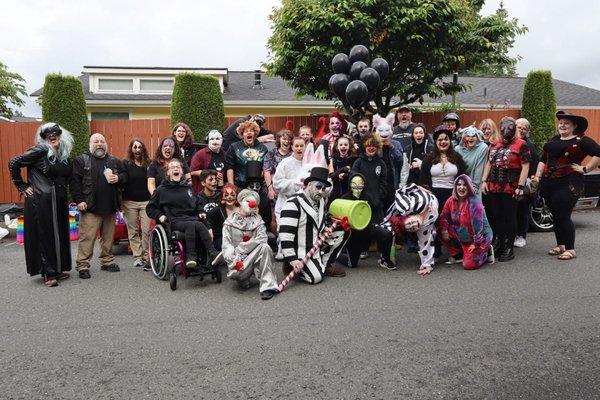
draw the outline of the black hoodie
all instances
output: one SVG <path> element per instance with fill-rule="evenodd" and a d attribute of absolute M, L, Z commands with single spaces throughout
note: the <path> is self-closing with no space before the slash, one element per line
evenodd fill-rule
<path fill-rule="evenodd" d="M 363 152 L 353 165 L 351 176 L 354 176 L 355 173 L 361 174 L 365 180 L 365 187 L 362 192 L 370 200 L 370 204 L 372 208 L 373 217 L 372 221 L 379 223 L 383 215 L 383 208 L 387 206 L 383 202 L 387 194 L 387 167 L 385 161 L 377 155 L 371 158 Z"/>
<path fill-rule="evenodd" d="M 201 210 L 201 205 L 199 199 L 193 192 L 191 186 L 184 181 L 176 182 L 165 180 L 155 191 L 151 197 L 146 208 L 147 213 L 149 217 L 158 220 L 161 215 L 166 215 L 170 223 L 177 221 L 188 221 L 199 220 L 199 214 Z"/>

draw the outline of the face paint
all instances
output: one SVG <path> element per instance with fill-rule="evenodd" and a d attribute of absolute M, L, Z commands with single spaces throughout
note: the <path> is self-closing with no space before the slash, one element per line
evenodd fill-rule
<path fill-rule="evenodd" d="M 417 231 L 420 227 L 421 223 L 421 220 L 416 216 L 411 216 L 405 220 L 405 230 L 412 233 Z"/>
<path fill-rule="evenodd" d="M 235 191 L 228 189 L 223 192 L 222 197 L 222 203 L 228 206 L 232 206 L 235 205 L 237 195 Z"/>
<path fill-rule="evenodd" d="M 330 120 L 329 124 L 329 128 L 330 132 L 336 135 L 340 133 L 339 132 L 341 128 L 342 125 L 340 120 L 335 117 L 331 117 Z"/>
<path fill-rule="evenodd" d="M 456 192 L 459 198 L 461 198 L 461 199 L 466 197 L 468 193 L 468 188 L 466 184 L 463 180 L 461 180 L 457 182 L 456 187 Z"/>
<path fill-rule="evenodd" d="M 240 206 L 243 213 L 247 215 L 253 214 L 258 212 L 258 201 L 252 196 L 247 196 L 240 202 Z"/>
<path fill-rule="evenodd" d="M 215 153 L 218 153 L 221 148 L 223 140 L 222 137 L 221 133 L 215 130 L 213 130 L 209 132 L 208 137 L 208 146 L 211 151 Z"/>
<path fill-rule="evenodd" d="M 315 203 L 319 202 L 324 196 L 326 191 L 327 187 L 324 183 L 317 181 L 312 181 L 307 184 L 305 191 L 308 198 Z"/>
<path fill-rule="evenodd" d="M 364 188 L 364 181 L 360 176 L 356 176 L 351 179 L 350 184 L 350 188 L 352 193 L 355 198 L 360 198 L 361 195 Z"/>

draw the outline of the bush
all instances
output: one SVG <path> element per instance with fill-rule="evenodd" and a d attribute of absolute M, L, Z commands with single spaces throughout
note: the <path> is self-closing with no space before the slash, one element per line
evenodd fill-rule
<path fill-rule="evenodd" d="M 41 106 L 42 108 L 42 118 L 44 122 L 55 122 L 71 132 L 74 138 L 74 146 L 71 155 L 71 159 L 89 150 L 89 125 L 86 112 L 86 105 L 81 81 L 75 77 L 71 76 L 64 76 L 60 74 L 48 74 L 45 79 L 42 96 Z"/>
<path fill-rule="evenodd" d="M 211 76 L 191 73 L 181 73 L 176 76 L 173 92 L 171 106 L 171 123 L 174 125 L 180 122 L 186 123 L 191 129 L 194 134 L 195 141 L 203 143 L 207 134 L 211 129 L 216 129 L 222 132 L 224 128 L 224 114 L 223 99 L 218 79 Z"/>
<path fill-rule="evenodd" d="M 531 125 L 530 135 L 536 146 L 540 149 L 548 139 L 556 134 L 555 120 L 556 106 L 556 101 L 551 73 L 550 71 L 531 71 L 527 76 L 524 87 L 521 115 L 529 121 Z"/>

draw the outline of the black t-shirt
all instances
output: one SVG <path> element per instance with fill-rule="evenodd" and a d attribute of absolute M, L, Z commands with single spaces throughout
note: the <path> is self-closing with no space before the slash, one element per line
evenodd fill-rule
<path fill-rule="evenodd" d="M 131 163 L 127 160 L 123 160 L 124 168 L 127 174 L 127 182 L 124 188 L 123 195 L 124 200 L 128 200 L 141 202 L 149 200 L 150 196 L 147 187 L 147 183 L 148 167 L 138 166 L 134 163 Z"/>
<path fill-rule="evenodd" d="M 116 185 L 112 184 L 109 184 L 104 174 L 104 170 L 106 166 L 106 159 L 101 159 L 91 156 L 92 170 L 97 171 L 96 176 L 91 178 L 96 181 L 94 196 L 94 203 L 93 212 L 97 214 L 109 214 L 114 212 L 118 209 L 116 190 Z M 113 174 L 118 172 L 113 170 Z"/>
<path fill-rule="evenodd" d="M 207 213 L 214 208 L 219 207 L 221 193 L 217 190 L 213 196 L 207 196 L 203 191 L 198 194 L 198 198 L 202 212 Z"/>

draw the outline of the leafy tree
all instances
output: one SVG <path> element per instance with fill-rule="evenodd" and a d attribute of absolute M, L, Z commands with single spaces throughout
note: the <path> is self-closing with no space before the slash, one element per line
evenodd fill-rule
<path fill-rule="evenodd" d="M 43 90 L 41 105 L 42 109 L 42 118 L 44 122 L 55 122 L 71 132 L 74 137 L 74 146 L 71 156 L 73 158 L 88 151 L 89 145 L 89 125 L 86 112 L 86 105 L 81 81 L 75 77 L 71 76 L 64 76 L 60 74 L 48 74 L 45 79 Z"/>
<path fill-rule="evenodd" d="M 531 71 L 527 76 L 524 86 L 521 115 L 529 121 L 531 126 L 530 136 L 539 148 L 550 138 L 556 134 L 555 121 L 556 105 L 556 101 L 551 71 Z"/>
<path fill-rule="evenodd" d="M 224 112 L 223 99 L 219 83 L 217 79 L 211 76 L 191 73 L 181 73 L 176 76 L 173 91 L 171 107 L 171 119 L 172 125 L 182 121 L 189 126 L 194 134 L 194 139 L 200 142 L 204 141 L 207 133 L 212 129 L 216 129 L 220 131 L 224 130 Z"/>
<path fill-rule="evenodd" d="M 8 71 L 7 66 L 0 61 L 0 116 L 10 118 L 15 115 L 15 110 L 10 106 L 15 106 L 19 107 L 24 105 L 26 103 L 19 96 L 27 96 L 24 84 L 25 81 L 19 74 Z"/>
<path fill-rule="evenodd" d="M 464 85 L 445 82 L 440 79 L 455 72 L 461 73 L 493 66 L 509 70 L 517 61 L 506 53 L 517 35 L 524 33 L 526 28 L 519 26 L 516 19 L 509 20 L 507 12 L 502 8 L 489 17 L 479 15 L 484 0 L 347 0 L 334 2 L 327 0 L 282 0 L 281 7 L 275 8 L 270 16 L 274 31 L 268 42 L 270 54 L 266 67 L 268 72 L 288 80 L 300 95 L 310 95 L 320 98 L 333 98 L 327 87 L 332 72 L 331 59 L 337 53 L 347 53 L 353 45 L 362 44 L 370 49 L 371 58 L 382 57 L 391 65 L 389 75 L 380 85 L 374 98 L 376 111 L 382 114 L 403 103 L 412 103 L 427 95 L 434 98 L 466 89 Z"/>

